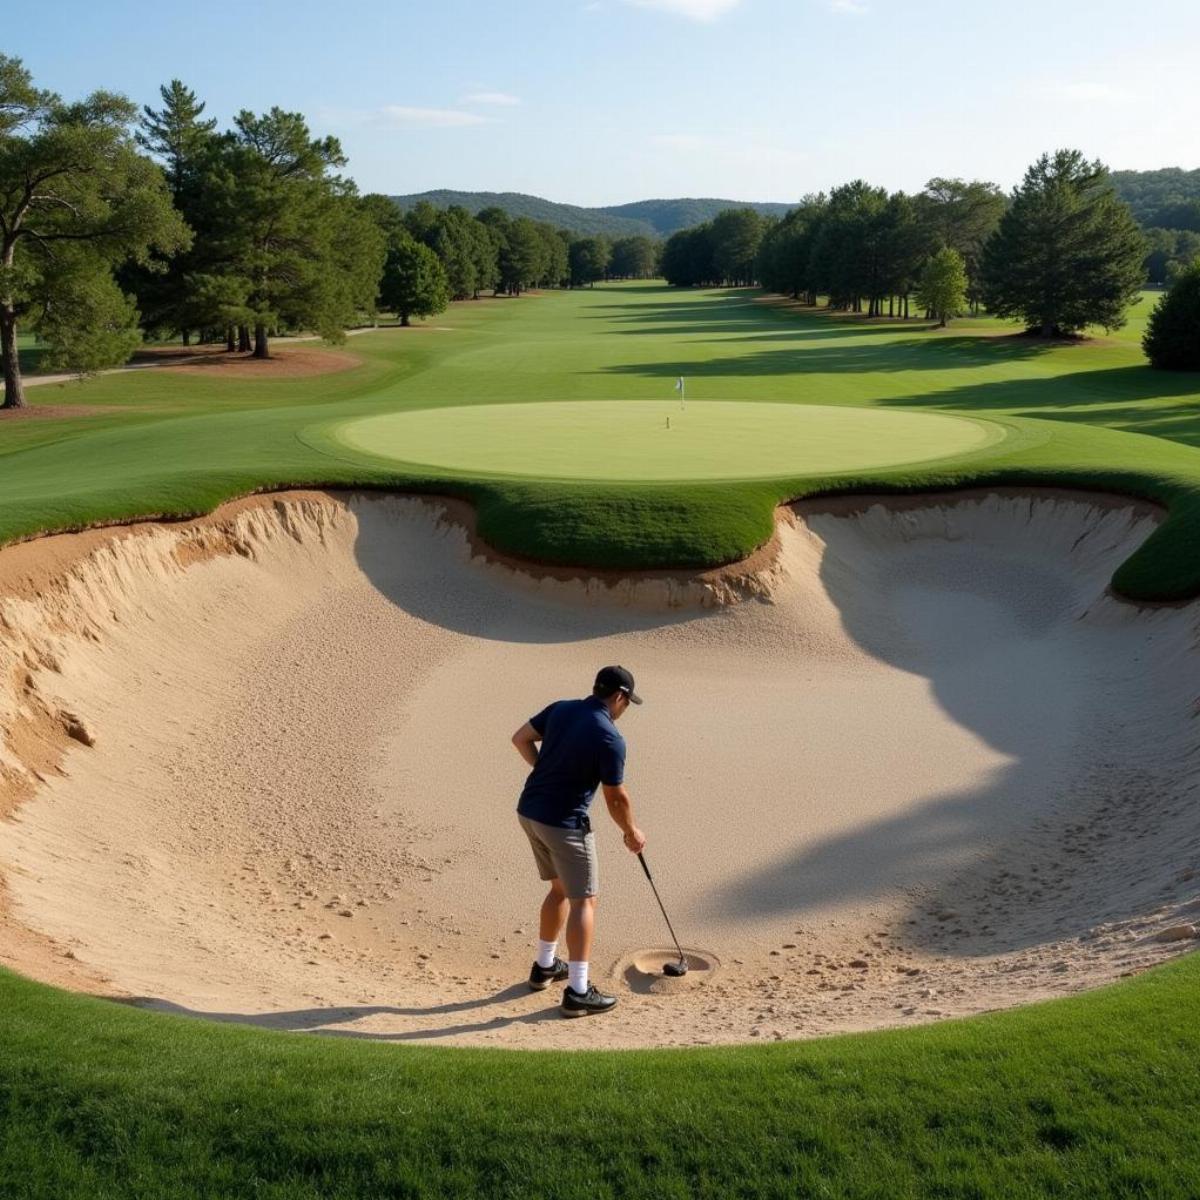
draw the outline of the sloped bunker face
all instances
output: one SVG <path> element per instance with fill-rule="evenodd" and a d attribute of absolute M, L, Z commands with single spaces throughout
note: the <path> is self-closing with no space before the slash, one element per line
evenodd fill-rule
<path fill-rule="evenodd" d="M 1106 594 L 1111 573 L 1155 527 L 1154 513 L 1077 496 L 983 495 L 798 506 L 750 595 L 650 580 L 548 579 L 480 559 L 441 505 L 398 497 L 263 497 L 192 526 L 87 535 L 94 549 L 34 591 L 0 597 L 0 781 L 23 780 L 19 821 L 0 823 L 0 861 L 9 909 L 0 913 L 0 952 L 29 974 L 59 978 L 5 936 L 12 917 L 51 942 L 46 962 L 75 964 L 98 987 L 195 1013 L 360 1036 L 523 1046 L 657 1045 L 863 1029 L 1011 1005 L 1108 981 L 1195 943 L 1152 941 L 1156 930 L 1195 924 L 1200 830 L 1195 823 L 1197 607 L 1139 611 Z M 647 702 L 622 716 L 630 788 L 663 900 L 689 949 L 685 977 L 661 974 L 675 954 L 643 874 L 599 802 L 592 813 L 601 861 L 593 975 L 623 997 L 617 1017 L 560 1023 L 552 994 L 526 988 L 543 885 L 512 810 L 528 769 L 511 748 L 511 733 L 551 701 L 585 693 L 600 664 L 629 665 Z M 35 737 L 63 754 L 60 765 L 26 754 Z M 89 745 L 70 735 L 71 718 L 87 729 Z"/>
<path fill-rule="evenodd" d="M 719 959 L 710 952 L 684 948 L 683 964 L 688 968 L 683 975 L 664 974 L 665 969 L 680 962 L 679 953 L 673 947 L 649 949 L 637 952 L 623 960 L 614 971 L 633 992 L 643 994 L 669 994 L 702 986 L 712 980 L 719 970 Z"/>

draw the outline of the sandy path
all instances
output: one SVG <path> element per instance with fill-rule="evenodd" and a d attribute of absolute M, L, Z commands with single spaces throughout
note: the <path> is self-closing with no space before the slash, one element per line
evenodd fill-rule
<path fill-rule="evenodd" d="M 1189 874 L 1200 840 L 1190 816 L 1195 608 L 1137 612 L 1104 596 L 1110 570 L 1153 528 L 1151 515 L 1076 500 L 995 498 L 924 507 L 816 510 L 781 531 L 769 602 L 665 607 L 661 587 L 637 586 L 630 605 L 577 583 L 526 580 L 470 559 L 465 537 L 422 501 L 368 498 L 251 505 L 207 523 L 207 544 L 161 526 L 88 552 L 62 595 L 8 602 L 2 645 L 15 655 L 50 646 L 59 668 L 35 671 L 38 694 L 85 717 L 96 746 L 74 748 L 0 833 L 0 861 L 16 915 L 118 991 L 167 1007 L 350 1035 L 527 1046 L 646 1045 L 803 1036 L 966 1014 L 1096 985 L 1190 945 L 1149 940 L 1156 931 L 1200 916 L 1200 887 Z M 638 868 L 600 812 L 602 891 L 596 969 L 622 995 L 620 1013 L 598 1022 L 561 1022 L 550 997 L 524 990 L 540 890 L 511 812 L 524 771 L 507 738 L 548 699 L 578 693 L 604 661 L 631 665 L 649 702 L 625 718 L 632 785 L 655 873 L 684 941 L 717 957 L 719 971 L 666 988 L 628 970 L 631 955 L 664 944 L 660 917 Z"/>

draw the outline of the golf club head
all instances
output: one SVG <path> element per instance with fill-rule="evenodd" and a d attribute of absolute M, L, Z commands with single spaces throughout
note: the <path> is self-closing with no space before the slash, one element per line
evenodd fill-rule
<path fill-rule="evenodd" d="M 662 969 L 664 975 L 671 977 L 681 977 L 687 974 L 688 968 L 688 964 L 682 959 L 677 962 L 669 962 L 664 965 Z"/>

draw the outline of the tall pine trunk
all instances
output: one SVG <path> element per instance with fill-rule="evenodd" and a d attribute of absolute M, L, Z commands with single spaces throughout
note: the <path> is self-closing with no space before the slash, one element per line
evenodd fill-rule
<path fill-rule="evenodd" d="M 238 350 L 241 352 L 249 352 L 252 348 L 249 326 L 244 325 L 238 325 Z"/>
<path fill-rule="evenodd" d="M 257 323 L 254 328 L 254 344 L 253 357 L 261 359 L 266 359 L 270 357 L 268 340 L 267 327 L 261 323 Z"/>
<path fill-rule="evenodd" d="M 2 362 L 4 382 L 4 398 L 2 408 L 9 409 L 21 408 L 26 406 L 20 369 L 16 338 L 16 313 L 11 303 L 0 303 L 0 362 Z"/>
<path fill-rule="evenodd" d="M 237 348 L 234 325 L 230 324 L 226 328 L 225 334 L 226 352 L 231 353 L 235 352 Z"/>

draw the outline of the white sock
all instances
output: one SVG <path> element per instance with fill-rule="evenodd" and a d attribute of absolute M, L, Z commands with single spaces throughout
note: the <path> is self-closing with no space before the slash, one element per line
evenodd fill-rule
<path fill-rule="evenodd" d="M 581 995 L 587 992 L 588 983 L 589 962 L 585 961 L 569 961 L 569 971 L 568 986 L 575 992 Z"/>
<path fill-rule="evenodd" d="M 538 939 L 538 948 L 536 961 L 538 966 L 544 969 L 548 969 L 553 966 L 556 953 L 557 942 Z"/>

